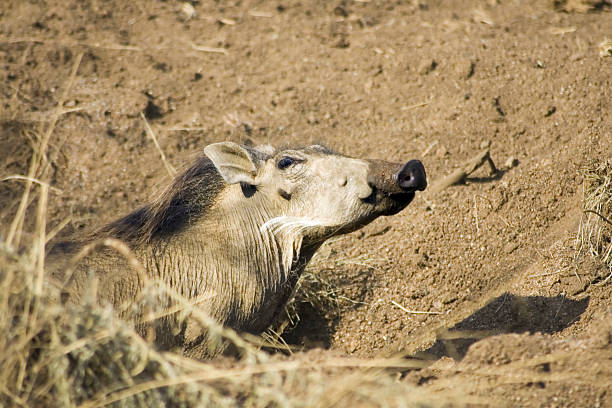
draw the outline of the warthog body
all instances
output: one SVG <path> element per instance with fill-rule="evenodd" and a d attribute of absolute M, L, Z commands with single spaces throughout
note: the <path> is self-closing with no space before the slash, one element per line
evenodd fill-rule
<path fill-rule="evenodd" d="M 191 167 L 177 177 L 158 199 L 97 231 L 92 238 L 114 238 L 125 242 L 145 269 L 147 278 L 160 280 L 220 323 L 239 331 L 259 333 L 267 328 L 288 300 L 302 271 L 320 245 L 330 237 L 356 230 L 382 215 L 391 215 L 400 211 L 412 201 L 416 191 L 426 188 L 425 172 L 421 163 L 415 160 L 402 164 L 355 159 L 334 153 L 319 145 L 299 149 L 277 150 L 267 146 L 252 148 L 225 142 L 209 145 Z M 143 288 L 145 279 L 131 267 L 125 257 L 110 248 L 88 255 L 70 276 L 64 276 L 65 266 L 56 268 L 54 275 L 58 281 L 68 281 L 67 287 L 74 298 L 78 299 L 93 275 L 98 279 L 98 297 L 118 308 L 136 299 Z M 156 342 L 160 347 L 182 347 L 187 354 L 196 355 L 206 335 L 198 325 L 187 323 L 177 332 L 163 325 L 157 327 Z M 86 241 L 75 244 L 60 244 L 52 251 L 51 258 L 76 252 Z"/>

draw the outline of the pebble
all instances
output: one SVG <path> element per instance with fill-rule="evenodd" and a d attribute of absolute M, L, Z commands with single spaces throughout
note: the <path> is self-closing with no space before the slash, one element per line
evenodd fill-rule
<path fill-rule="evenodd" d="M 512 156 L 508 158 L 504 164 L 505 167 L 508 168 L 512 168 L 518 165 L 519 163 L 518 159 Z"/>
<path fill-rule="evenodd" d="M 196 12 L 195 13 L 195 8 L 189 3 L 188 2 L 184 2 L 181 6 L 181 12 L 182 16 L 185 20 L 189 20 L 195 16 Z"/>

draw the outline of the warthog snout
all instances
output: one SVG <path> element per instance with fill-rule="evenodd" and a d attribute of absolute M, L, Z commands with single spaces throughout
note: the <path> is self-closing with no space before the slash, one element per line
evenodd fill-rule
<path fill-rule="evenodd" d="M 372 160 L 368 180 L 369 184 L 374 188 L 382 191 L 388 194 L 400 194 L 414 192 L 418 190 L 423 191 L 427 186 L 426 174 L 423 164 L 418 160 L 411 160 L 404 164 L 392 163 L 379 160 Z"/>
<path fill-rule="evenodd" d="M 402 189 L 409 191 L 416 191 L 414 190 L 424 191 L 427 185 L 425 170 L 423 164 L 418 160 L 411 160 L 404 165 L 395 176 L 398 184 Z"/>
<path fill-rule="evenodd" d="M 370 171 L 368 175 L 368 182 L 373 190 L 372 195 L 365 201 L 375 203 L 380 215 L 393 215 L 397 213 L 407 206 L 414 198 L 416 190 L 423 191 L 427 186 L 426 174 L 423 164 L 418 160 L 411 160 L 404 164 L 395 163 L 379 160 L 370 160 Z"/>

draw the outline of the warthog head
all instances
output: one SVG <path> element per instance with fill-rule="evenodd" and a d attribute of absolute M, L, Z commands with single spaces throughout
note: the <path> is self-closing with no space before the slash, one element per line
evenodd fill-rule
<path fill-rule="evenodd" d="M 357 159 L 337 154 L 322 146 L 315 145 L 300 149 L 276 150 L 269 147 L 251 149 L 229 142 L 208 145 L 204 150 L 226 183 L 230 185 L 223 197 L 229 211 L 236 206 L 247 206 L 265 222 L 258 227 L 263 231 L 267 230 L 277 233 L 299 235 L 303 245 L 317 245 L 332 236 L 353 231 L 367 224 L 380 215 L 393 215 L 405 208 L 413 199 L 417 190 L 424 190 L 427 185 L 425 171 L 420 161 L 414 160 L 404 164 Z"/>

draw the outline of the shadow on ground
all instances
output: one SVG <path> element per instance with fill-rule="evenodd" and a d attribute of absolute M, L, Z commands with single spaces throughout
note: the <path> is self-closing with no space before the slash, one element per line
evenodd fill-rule
<path fill-rule="evenodd" d="M 284 341 L 288 344 L 309 349 L 314 347 L 327 349 L 331 347 L 331 343 L 344 311 L 361 307 L 376 284 L 369 281 L 373 278 L 372 268 L 354 268 L 346 267 L 345 276 L 349 276 L 344 282 L 337 280 L 338 268 L 330 275 L 325 275 L 323 279 L 315 280 L 305 283 L 296 297 L 296 310 L 299 320 L 295 326 L 285 331 L 282 336 Z M 338 288 L 342 288 L 343 299 L 338 298 Z M 350 292 L 344 292 L 347 287 Z M 306 291 L 310 295 L 305 295 Z"/>
<path fill-rule="evenodd" d="M 553 297 L 533 296 L 518 296 L 508 293 L 504 293 L 453 327 L 438 333 L 436 342 L 428 349 L 414 355 L 415 358 L 430 360 L 447 356 L 460 361 L 465 355 L 470 345 L 486 337 L 508 333 L 533 333 L 538 332 L 551 334 L 563 330 L 576 322 L 585 311 L 589 303 L 589 297 L 578 300 L 573 300 L 561 295 Z"/>
<path fill-rule="evenodd" d="M 283 334 L 283 338 L 286 343 L 294 346 L 303 347 L 306 349 L 317 348 L 321 348 L 328 349 L 331 345 L 331 340 L 335 332 L 338 321 L 337 316 L 331 316 L 308 304 L 305 304 L 300 307 L 299 315 L 301 319 L 296 327 Z"/>

